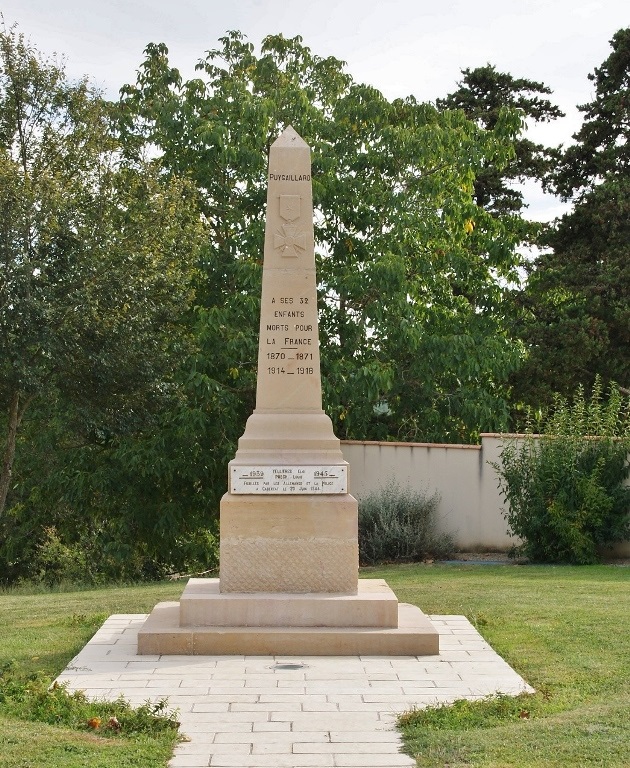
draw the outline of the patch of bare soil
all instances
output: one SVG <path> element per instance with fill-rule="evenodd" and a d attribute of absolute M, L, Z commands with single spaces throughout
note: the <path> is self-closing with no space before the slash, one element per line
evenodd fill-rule
<path fill-rule="evenodd" d="M 452 555 L 449 560 L 450 562 L 455 561 L 468 563 L 491 564 L 522 565 L 529 564 L 527 558 L 521 557 L 510 557 L 509 553 L 504 551 L 496 551 L 494 552 L 459 552 Z M 623 566 L 630 566 L 630 557 L 622 557 L 608 556 L 604 555 L 602 559 L 603 564 Z"/>
<path fill-rule="evenodd" d="M 492 552 L 459 552 L 455 553 L 451 556 L 450 561 L 455 561 L 471 563 L 490 564 L 523 564 L 527 562 L 526 558 L 510 557 L 507 551 L 494 551 Z"/>

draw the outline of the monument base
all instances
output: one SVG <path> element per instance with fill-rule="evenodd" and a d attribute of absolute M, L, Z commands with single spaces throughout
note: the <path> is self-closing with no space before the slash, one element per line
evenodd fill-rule
<path fill-rule="evenodd" d="M 358 594 L 221 593 L 217 579 L 191 579 L 185 589 L 180 602 L 161 603 L 157 605 L 138 634 L 138 653 L 164 655 L 278 655 L 301 656 L 324 655 L 434 655 L 439 653 L 439 634 L 420 609 L 408 604 L 400 604 L 391 590 L 383 580 L 359 580 Z"/>

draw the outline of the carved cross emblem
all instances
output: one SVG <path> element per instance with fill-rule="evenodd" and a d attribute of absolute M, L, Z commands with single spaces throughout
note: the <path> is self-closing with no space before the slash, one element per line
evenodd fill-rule
<path fill-rule="evenodd" d="M 274 234 L 274 249 L 280 249 L 283 257 L 295 258 L 299 255 L 298 251 L 302 251 L 306 249 L 306 235 L 302 232 L 292 223 L 300 218 L 301 212 L 301 197 L 297 195 L 279 195 L 279 211 L 280 215 L 287 223 L 282 224 L 282 232 L 278 231 Z"/>

